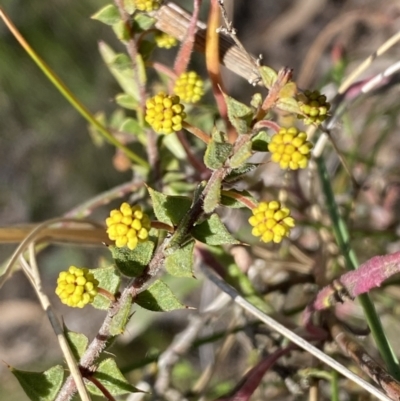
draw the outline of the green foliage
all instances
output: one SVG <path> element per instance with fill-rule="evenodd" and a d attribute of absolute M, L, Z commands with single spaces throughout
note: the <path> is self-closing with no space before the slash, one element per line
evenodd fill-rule
<path fill-rule="evenodd" d="M 118 311 L 112 318 L 110 325 L 110 332 L 111 336 L 115 336 L 119 335 L 123 333 L 129 321 L 131 314 L 132 295 L 129 295 L 126 300 L 126 302 L 122 304 L 122 307 Z"/>
<path fill-rule="evenodd" d="M 165 312 L 172 311 L 178 309 L 184 309 L 187 307 L 181 303 L 175 296 L 169 287 L 161 280 L 157 280 L 146 290 L 142 292 L 135 298 L 135 302 L 143 308 L 151 311 L 158 312 Z"/>
<path fill-rule="evenodd" d="M 89 339 L 84 334 L 75 332 L 68 330 L 65 326 L 64 331 L 64 332 L 71 350 L 76 360 L 79 361 L 80 359 L 83 355 L 87 348 L 89 343 Z"/>
<path fill-rule="evenodd" d="M 191 232 L 193 236 L 199 241 L 204 243 L 208 245 L 212 245 L 237 244 L 239 243 L 228 231 L 225 226 L 221 221 L 217 214 L 214 213 L 206 220 L 200 224 L 194 227 Z"/>
<path fill-rule="evenodd" d="M 264 85 L 267 89 L 271 89 L 277 79 L 277 73 L 271 68 L 267 66 L 260 66 L 259 68 L 259 72 Z"/>
<path fill-rule="evenodd" d="M 176 277 L 193 277 L 193 273 L 194 255 L 193 255 L 195 244 L 195 240 L 191 240 L 174 251 L 173 253 L 167 256 L 165 261 L 165 265 L 167 272 Z"/>
<path fill-rule="evenodd" d="M 14 368 L 9 368 L 18 381 L 31 401 L 53 401 L 55 398 L 62 385 L 64 376 L 64 369 L 61 365 L 57 365 L 43 372 L 31 372 L 19 370 Z"/>
<path fill-rule="evenodd" d="M 119 271 L 124 275 L 130 277 L 136 277 L 140 275 L 146 267 L 150 261 L 152 257 L 154 251 L 155 245 L 153 241 L 148 241 L 144 242 L 139 242 L 135 249 L 131 250 L 126 247 L 119 248 L 119 247 L 110 246 L 110 249 L 115 262 L 115 264 Z"/>
<path fill-rule="evenodd" d="M 165 195 L 161 193 L 150 188 L 148 188 L 152 200 L 154 211 L 156 216 L 159 221 L 169 225 L 177 225 L 182 219 L 189 209 L 192 202 L 189 198 L 185 197 L 177 196 L 171 196 Z"/>
<path fill-rule="evenodd" d="M 101 9 L 93 15 L 92 16 L 91 18 L 99 21 L 103 23 L 111 26 L 119 22 L 120 22 L 120 15 L 118 10 L 116 6 L 112 4 L 108 4 Z"/>
<path fill-rule="evenodd" d="M 206 151 L 204 155 L 204 163 L 209 169 L 214 170 L 221 168 L 225 163 L 232 151 L 233 147 L 231 144 L 226 142 L 225 135 L 221 132 L 215 129 L 214 128 L 212 135 L 212 140 L 208 143 Z"/>
<path fill-rule="evenodd" d="M 268 145 L 270 141 L 270 137 L 266 131 L 262 130 L 261 130 L 252 137 L 252 149 L 253 151 L 264 152 L 268 152 Z"/>
<path fill-rule="evenodd" d="M 250 127 L 253 117 L 253 112 L 251 108 L 244 104 L 225 94 L 224 95 L 225 101 L 227 105 L 228 111 L 228 117 L 230 122 L 236 129 L 239 134 L 245 134 L 249 132 Z"/>
<path fill-rule="evenodd" d="M 94 277 L 99 281 L 99 288 L 102 288 L 108 291 L 109 293 L 114 294 L 118 291 L 120 284 L 121 280 L 120 275 L 117 269 L 113 265 L 108 267 L 94 269 L 93 272 Z M 97 309 L 107 310 L 109 308 L 111 301 L 102 295 L 98 294 L 91 305 Z"/>
<path fill-rule="evenodd" d="M 100 382 L 110 393 L 113 396 L 117 396 L 126 394 L 130 393 L 141 392 L 129 383 L 122 374 L 113 358 L 109 358 L 102 361 L 97 368 L 93 375 L 93 378 Z M 92 383 L 88 383 L 87 387 L 90 393 L 99 396 L 103 396 L 103 393 Z"/>

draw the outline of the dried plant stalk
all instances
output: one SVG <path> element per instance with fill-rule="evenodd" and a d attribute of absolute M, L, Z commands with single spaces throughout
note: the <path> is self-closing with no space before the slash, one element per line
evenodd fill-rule
<path fill-rule="evenodd" d="M 250 82 L 257 81 L 259 76 L 254 66 L 256 62 L 255 58 L 249 59 L 249 55 L 235 45 L 232 39 L 224 33 L 220 33 L 220 48 L 219 50 L 220 62 L 231 71 L 244 78 Z M 156 18 L 156 28 L 174 37 L 180 41 L 185 40 L 190 22 L 190 14 L 185 11 L 173 3 L 168 3 L 162 7 L 152 15 Z M 194 47 L 197 51 L 205 53 L 206 29 L 206 25 L 199 21 L 197 24 Z"/>

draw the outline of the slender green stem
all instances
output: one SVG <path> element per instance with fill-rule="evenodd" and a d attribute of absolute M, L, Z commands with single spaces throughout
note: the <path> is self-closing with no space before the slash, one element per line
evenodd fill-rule
<path fill-rule="evenodd" d="M 345 259 L 347 268 L 351 270 L 357 269 L 359 265 L 356 255 L 350 244 L 350 236 L 344 219 L 340 216 L 331 185 L 329 176 L 324 162 L 322 158 L 317 158 L 316 161 L 318 168 L 318 172 L 322 183 L 323 191 L 326 197 L 328 210 L 332 222 L 332 226 L 336 239 L 338 245 Z M 390 373 L 398 380 L 400 379 L 400 370 L 397 358 L 384 332 L 381 322 L 377 313 L 375 307 L 368 294 L 361 294 L 358 298 L 363 309 L 367 323 L 370 329 L 378 349 Z"/>
<path fill-rule="evenodd" d="M 0 16 L 19 43 L 47 77 L 65 98 L 84 118 L 98 130 L 109 143 L 120 149 L 136 164 L 146 168 L 150 168 L 148 162 L 139 156 L 127 147 L 119 142 L 93 115 L 77 98 L 68 88 L 63 82 L 47 64 L 33 49 L 23 37 L 4 11 L 0 7 Z"/>
<path fill-rule="evenodd" d="M 332 370 L 331 373 L 331 401 L 338 401 L 340 400 L 339 395 L 339 391 L 338 374 L 336 370 Z"/>

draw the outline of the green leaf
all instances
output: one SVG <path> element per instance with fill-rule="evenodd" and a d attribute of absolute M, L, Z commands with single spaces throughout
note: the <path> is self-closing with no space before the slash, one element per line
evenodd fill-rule
<path fill-rule="evenodd" d="M 283 86 L 283 87 L 279 92 L 279 98 L 290 98 L 294 97 L 297 93 L 297 86 L 295 82 L 291 81 L 287 83 Z"/>
<path fill-rule="evenodd" d="M 137 277 L 142 274 L 144 270 L 149 263 L 152 257 L 155 246 L 155 243 L 152 241 L 147 241 L 143 242 L 139 242 L 136 248 L 132 250 L 126 247 L 119 248 L 115 246 L 110 246 L 109 249 L 111 250 L 112 256 L 119 271 L 124 275 L 130 277 Z"/>
<path fill-rule="evenodd" d="M 196 226 L 192 229 L 191 234 L 199 241 L 209 245 L 236 244 L 240 243 L 228 232 L 225 226 L 221 221 L 217 214 L 212 214 L 207 220 Z"/>
<path fill-rule="evenodd" d="M 195 244 L 195 240 L 192 240 L 187 243 L 181 247 L 176 250 L 171 254 L 167 256 L 165 261 L 165 265 L 167 272 L 176 277 L 193 277 L 193 271 L 194 257 L 193 253 Z"/>
<path fill-rule="evenodd" d="M 206 151 L 204 155 L 204 162 L 207 167 L 213 170 L 220 168 L 224 165 L 227 159 L 231 153 L 233 146 L 225 141 L 222 133 L 214 130 L 213 132 L 211 141 L 208 143 Z"/>
<path fill-rule="evenodd" d="M 182 219 L 190 208 L 192 202 L 190 198 L 185 197 L 181 196 L 171 196 L 165 195 L 148 187 L 149 193 L 151 197 L 155 214 L 158 220 L 166 224 L 173 225 L 177 225 Z"/>
<path fill-rule="evenodd" d="M 268 145 L 270 141 L 270 137 L 266 131 L 262 130 L 252 137 L 252 149 L 253 151 L 266 152 L 268 151 Z"/>
<path fill-rule="evenodd" d="M 138 295 L 135 300 L 136 303 L 145 309 L 158 312 L 165 311 L 170 311 L 178 309 L 184 309 L 186 308 L 175 296 L 170 289 L 165 283 L 160 280 L 157 280 L 146 290 Z"/>
<path fill-rule="evenodd" d="M 125 93 L 131 95 L 134 99 L 139 100 L 139 92 L 130 60 L 126 55 L 122 55 L 118 56 L 111 48 L 103 42 L 100 42 L 99 47 L 100 53 L 109 70 Z M 124 59 L 126 61 L 123 63 Z M 125 65 L 124 69 L 122 67 Z"/>
<path fill-rule="evenodd" d="M 92 19 L 97 20 L 103 23 L 111 26 L 121 21 L 121 18 L 118 10 L 116 6 L 112 4 L 108 4 L 102 8 L 96 13 L 91 16 Z"/>
<path fill-rule="evenodd" d="M 121 20 L 111 26 L 116 36 L 119 40 L 124 42 L 128 42 L 130 38 L 130 34 L 129 30 L 124 21 Z"/>
<path fill-rule="evenodd" d="M 153 52 L 156 47 L 156 43 L 153 41 L 142 40 L 140 43 L 139 49 L 138 50 L 144 61 L 146 61 L 149 59 Z"/>
<path fill-rule="evenodd" d="M 54 400 L 62 385 L 64 377 L 64 369 L 61 365 L 57 365 L 43 372 L 31 372 L 19 370 L 10 367 L 10 369 L 31 401 L 52 401 Z"/>
<path fill-rule="evenodd" d="M 240 191 L 233 189 L 228 190 L 230 191 L 222 191 L 221 200 L 221 204 L 224 206 L 232 208 L 247 208 L 250 207 L 240 200 L 246 200 L 246 199 L 254 204 L 257 204 L 257 202 L 253 196 L 247 191 Z M 236 196 L 235 197 L 229 196 L 231 194 L 236 194 Z"/>
<path fill-rule="evenodd" d="M 133 73 L 133 68 L 131 59 L 125 54 L 124 53 L 120 53 L 115 55 L 114 59 L 112 60 L 112 64 L 118 71 L 122 72 L 127 71 L 131 73 Z"/>
<path fill-rule="evenodd" d="M 94 276 L 99 282 L 99 287 L 103 288 L 112 294 L 116 294 L 119 288 L 121 280 L 119 272 L 114 266 L 109 266 L 109 267 L 93 269 L 92 272 Z M 105 297 L 100 294 L 98 294 L 91 305 L 97 309 L 106 310 L 109 308 L 111 301 Z"/>
<path fill-rule="evenodd" d="M 154 24 L 156 20 L 148 15 L 144 13 L 139 13 L 134 16 L 133 32 L 137 32 L 140 30 L 145 31 L 151 28 Z"/>
<path fill-rule="evenodd" d="M 204 212 L 207 214 L 212 213 L 220 203 L 221 193 L 222 179 L 220 178 L 216 180 L 212 183 L 212 184 L 208 189 L 208 191 L 204 199 L 203 206 Z"/>
<path fill-rule="evenodd" d="M 253 117 L 253 111 L 246 105 L 223 93 L 227 106 L 228 112 L 228 116 L 229 120 L 236 129 L 239 134 L 246 134 L 249 130 Z"/>
<path fill-rule="evenodd" d="M 132 96 L 128 94 L 124 93 L 120 93 L 115 97 L 116 103 L 122 107 L 123 107 L 130 110 L 135 110 L 138 108 L 139 104 L 137 100 Z"/>
<path fill-rule="evenodd" d="M 276 104 L 276 107 L 284 111 L 286 111 L 290 113 L 298 114 L 302 114 L 302 113 L 298 104 L 297 100 L 293 98 L 279 98 Z"/>
<path fill-rule="evenodd" d="M 136 135 L 140 134 L 143 130 L 143 128 L 136 119 L 130 118 L 126 118 L 122 123 L 120 127 L 119 128 L 120 131 L 125 132 L 131 133 L 135 135 Z"/>
<path fill-rule="evenodd" d="M 129 383 L 122 374 L 115 362 L 112 358 L 108 358 L 101 362 L 93 375 L 113 396 L 117 396 L 129 393 L 142 392 L 136 388 Z M 104 397 L 104 395 L 93 383 L 89 382 L 87 385 L 88 391 L 94 395 L 100 396 Z"/>
<path fill-rule="evenodd" d="M 113 337 L 119 335 L 123 333 L 130 318 L 131 314 L 132 301 L 132 297 L 133 296 L 129 295 L 121 307 L 118 311 L 117 314 L 112 317 L 110 324 L 110 333 Z"/>
<path fill-rule="evenodd" d="M 257 109 L 261 108 L 263 101 L 262 95 L 260 93 L 256 93 L 252 95 L 251 102 L 250 101 L 251 106 Z"/>
<path fill-rule="evenodd" d="M 123 0 L 124 8 L 129 14 L 133 14 L 136 9 L 136 5 L 135 1 L 137 0 Z"/>
<path fill-rule="evenodd" d="M 272 68 L 265 66 L 260 66 L 259 71 L 260 75 L 262 79 L 263 83 L 267 89 L 271 89 L 273 85 L 277 79 L 278 75 Z"/>
<path fill-rule="evenodd" d="M 84 334 L 71 331 L 70 332 L 66 326 L 64 328 L 64 332 L 72 352 L 76 360 L 79 361 L 82 356 L 86 350 L 89 342 L 88 338 L 84 335 Z"/>
<path fill-rule="evenodd" d="M 241 143 L 241 146 L 238 148 L 235 147 L 235 151 L 233 155 L 230 159 L 229 162 L 229 166 L 234 169 L 242 166 L 252 154 L 252 144 L 250 136 L 245 136 L 246 141 Z"/>
<path fill-rule="evenodd" d="M 236 169 L 234 169 L 224 178 L 224 182 L 229 183 L 233 183 L 237 181 L 242 178 L 242 176 L 256 169 L 260 164 L 251 163 L 247 163 Z"/>

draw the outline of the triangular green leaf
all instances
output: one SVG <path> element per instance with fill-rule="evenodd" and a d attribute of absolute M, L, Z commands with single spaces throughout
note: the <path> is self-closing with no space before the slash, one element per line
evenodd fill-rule
<path fill-rule="evenodd" d="M 295 82 L 291 81 L 287 83 L 286 83 L 283 87 L 279 92 L 279 98 L 283 99 L 284 98 L 290 98 L 294 97 L 297 93 L 297 86 Z"/>
<path fill-rule="evenodd" d="M 178 309 L 182 309 L 186 308 L 175 296 L 170 289 L 165 283 L 160 280 L 157 280 L 146 290 L 138 295 L 135 300 L 136 303 L 145 309 L 152 311 L 160 312 L 165 311 L 170 311 Z"/>
<path fill-rule="evenodd" d="M 84 334 L 71 331 L 70 332 L 66 326 L 64 328 L 64 332 L 72 352 L 76 360 L 79 361 L 82 356 L 86 350 L 89 342 L 88 338 L 84 335 Z"/>
<path fill-rule="evenodd" d="M 193 277 L 193 271 L 194 257 L 193 253 L 195 244 L 196 241 L 192 240 L 176 250 L 171 254 L 166 257 L 165 264 L 166 270 L 172 275 L 176 277 Z"/>
<path fill-rule="evenodd" d="M 227 105 L 228 112 L 228 116 L 229 120 L 236 129 L 239 134 L 246 134 L 249 130 L 253 117 L 253 112 L 251 108 L 244 104 L 225 94 L 223 94 Z"/>
<path fill-rule="evenodd" d="M 185 197 L 181 196 L 168 196 L 156 191 L 149 187 L 148 189 L 151 197 L 155 214 L 158 220 L 166 224 L 173 225 L 177 225 L 182 219 L 190 207 L 192 202 L 190 198 Z"/>
<path fill-rule="evenodd" d="M 234 169 L 224 178 L 224 182 L 229 183 L 233 183 L 239 180 L 244 175 L 256 169 L 260 164 L 251 163 L 247 163 L 236 169 Z"/>
<path fill-rule="evenodd" d="M 240 243 L 228 232 L 225 226 L 221 221 L 217 214 L 212 214 L 207 220 L 196 226 L 192 229 L 191 234 L 198 240 L 209 245 L 236 244 Z"/>
<path fill-rule="evenodd" d="M 276 80 L 278 75 L 272 68 L 265 66 L 260 66 L 259 71 L 261 77 L 264 84 L 267 89 L 271 89 Z"/>
<path fill-rule="evenodd" d="M 10 367 L 11 371 L 17 379 L 31 401 L 53 401 L 55 398 L 62 385 L 64 377 L 64 369 L 61 365 L 57 365 L 43 372 L 31 372 L 19 370 Z"/>
<path fill-rule="evenodd" d="M 126 247 L 120 248 L 113 246 L 108 247 L 111 251 L 113 258 L 118 269 L 123 275 L 130 277 L 136 277 L 140 275 L 149 263 L 152 257 L 155 245 L 153 241 L 147 241 L 143 242 L 139 242 L 135 249 L 131 250 Z"/>
<path fill-rule="evenodd" d="M 134 16 L 134 24 L 133 28 L 134 32 L 138 32 L 138 30 L 140 30 L 145 31 L 149 29 L 154 25 L 155 21 L 155 19 L 146 14 L 142 13 L 139 13 Z"/>
<path fill-rule="evenodd" d="M 137 0 L 123 0 L 124 8 L 129 14 L 133 14 L 136 9 L 136 5 L 135 1 Z"/>
<path fill-rule="evenodd" d="M 211 141 L 208 143 L 206 151 L 204 155 L 204 161 L 206 166 L 212 170 L 217 169 L 222 167 L 231 153 L 233 146 L 229 143 L 227 143 L 224 132 L 218 131 L 214 126 L 211 136 Z"/>
<path fill-rule="evenodd" d="M 117 104 L 127 109 L 133 110 L 137 110 L 139 104 L 137 100 L 132 96 L 128 94 L 124 93 L 119 93 L 115 98 Z"/>
<path fill-rule="evenodd" d="M 263 101 L 262 95 L 260 93 L 256 93 L 252 95 L 251 102 L 250 101 L 251 106 L 257 109 L 261 108 Z"/>
<path fill-rule="evenodd" d="M 252 149 L 253 151 L 266 152 L 268 151 L 268 145 L 270 141 L 270 137 L 266 131 L 262 130 L 252 137 Z"/>
<path fill-rule="evenodd" d="M 118 10 L 116 6 L 112 4 L 108 4 L 102 8 L 97 12 L 93 15 L 92 14 L 91 18 L 99 21 L 105 24 L 109 25 L 113 25 L 121 21 L 121 18 Z"/>
<path fill-rule="evenodd" d="M 137 83 L 134 74 L 131 63 L 129 59 L 125 58 L 126 63 L 124 68 L 122 68 L 121 63 L 124 59 L 124 57 L 116 59 L 117 54 L 107 45 L 103 41 L 99 45 L 100 53 L 109 70 L 123 90 L 126 93 L 130 95 L 135 99 L 139 99 Z M 117 65 L 114 64 L 117 60 Z"/>
<path fill-rule="evenodd" d="M 110 325 L 110 333 L 113 337 L 119 335 L 123 333 L 130 318 L 131 314 L 132 300 L 132 296 L 129 295 L 126 300 L 118 311 L 116 315 L 113 316 Z"/>
<path fill-rule="evenodd" d="M 276 107 L 284 111 L 286 111 L 290 113 L 298 114 L 302 113 L 300 109 L 299 105 L 296 99 L 287 97 L 287 98 L 279 98 L 276 104 Z"/>
<path fill-rule="evenodd" d="M 119 272 L 114 266 L 109 266 L 109 267 L 93 269 L 92 271 L 94 276 L 99 282 L 99 287 L 104 289 L 113 294 L 117 292 L 119 288 L 121 280 Z M 91 305 L 97 309 L 106 310 L 109 308 L 111 301 L 102 295 L 98 294 Z"/>
<path fill-rule="evenodd" d="M 222 191 L 221 200 L 221 205 L 232 208 L 245 208 L 250 206 L 246 202 L 246 200 L 254 204 L 257 204 L 257 202 L 251 194 L 247 191 L 240 191 L 232 189 L 228 191 Z M 231 196 L 235 194 L 237 196 Z"/>
<path fill-rule="evenodd" d="M 217 179 L 216 179 L 208 189 L 208 191 L 204 199 L 203 206 L 204 212 L 208 214 L 213 212 L 219 204 L 220 203 L 221 193 L 221 188 L 222 182 L 221 178 Z"/>
<path fill-rule="evenodd" d="M 97 379 L 113 396 L 117 396 L 129 393 L 142 392 L 130 384 L 122 374 L 115 362 L 111 357 L 102 361 L 99 365 L 96 371 L 92 376 Z M 92 382 L 87 384 L 88 391 L 94 395 L 101 396 L 105 396 Z"/>
<path fill-rule="evenodd" d="M 130 38 L 130 32 L 125 22 L 121 20 L 111 26 L 117 38 L 121 41 L 127 42 Z"/>
<path fill-rule="evenodd" d="M 250 136 L 246 136 L 246 141 L 241 143 L 241 146 L 238 148 L 235 147 L 235 152 L 229 161 L 229 166 L 232 168 L 238 168 L 242 166 L 252 154 L 252 144 Z"/>

